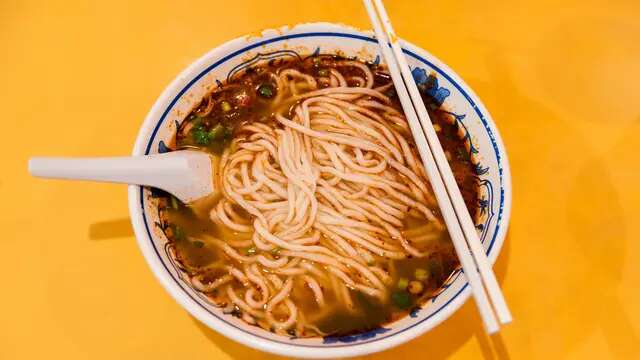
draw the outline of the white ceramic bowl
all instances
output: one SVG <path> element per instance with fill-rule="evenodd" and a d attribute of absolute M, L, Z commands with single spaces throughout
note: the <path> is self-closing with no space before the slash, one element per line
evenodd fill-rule
<path fill-rule="evenodd" d="M 468 299 L 470 292 L 465 275 L 457 271 L 444 286 L 446 288 L 436 297 L 427 302 L 421 309 L 398 321 L 375 330 L 352 336 L 325 338 L 297 339 L 276 335 L 257 327 L 251 326 L 209 304 L 202 295 L 192 289 L 177 268 L 166 247 L 167 240 L 157 226 L 158 212 L 149 190 L 136 186 L 129 186 L 130 215 L 141 251 L 156 277 L 170 294 L 191 314 L 214 330 L 238 342 L 257 349 L 288 356 L 314 358 L 330 358 L 354 356 L 372 353 L 398 345 L 424 333 L 446 319 Z M 315 52 L 326 53 L 340 52 L 345 56 L 378 61 L 378 44 L 370 33 L 339 25 L 324 23 L 315 23 L 264 31 L 261 36 L 251 36 L 235 39 L 213 49 L 188 67 L 169 85 L 156 102 L 143 123 L 134 146 L 133 155 L 153 154 L 164 151 L 164 143 L 174 135 L 177 126 L 205 92 L 240 69 L 262 59 L 307 55 Z M 509 167 L 505 150 L 491 117 L 474 92 L 448 67 L 429 53 L 407 42 L 402 42 L 416 81 L 423 82 L 430 73 L 436 76 L 437 85 L 431 88 L 431 95 L 443 102 L 443 106 L 454 116 L 475 160 L 480 174 L 482 215 L 478 226 L 491 261 L 494 262 L 502 246 L 508 225 L 511 205 L 511 188 Z"/>

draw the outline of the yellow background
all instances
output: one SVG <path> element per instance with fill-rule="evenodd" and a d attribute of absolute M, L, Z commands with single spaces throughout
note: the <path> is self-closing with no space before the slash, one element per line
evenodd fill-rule
<path fill-rule="evenodd" d="M 0 0 L 0 115 L 2 154 L 0 169 L 0 359 L 64 358 L 69 359 L 232 359 L 273 358 L 225 339 L 191 317 L 168 296 L 152 276 L 136 246 L 128 218 L 125 186 L 38 180 L 27 175 L 27 157 L 35 155 L 93 156 L 129 154 L 140 123 L 160 92 L 184 67 L 211 48 L 231 38 L 264 28 L 309 21 L 332 21 L 370 28 L 360 0 L 315 1 L 241 0 L 213 1 L 50 1 Z M 639 239 L 640 185 L 640 6 L 637 0 L 623 1 L 393 1 L 385 1 L 399 35 L 432 52 L 458 72 L 476 90 L 496 120 L 510 156 L 514 202 L 510 230 L 496 269 L 515 319 L 497 338 L 484 335 L 472 300 L 437 329 L 409 343 L 379 354 L 380 359 L 438 359 L 447 357 L 475 359 L 611 359 L 640 358 L 640 294 Z"/>

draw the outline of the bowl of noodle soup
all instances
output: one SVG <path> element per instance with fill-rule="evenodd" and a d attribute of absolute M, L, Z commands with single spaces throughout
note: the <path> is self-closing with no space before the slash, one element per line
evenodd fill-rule
<path fill-rule="evenodd" d="M 160 283 L 189 313 L 217 332 L 250 347 L 281 355 L 310 358 L 330 358 L 362 355 L 384 350 L 419 336 L 447 318 L 468 299 L 471 292 L 457 260 L 391 82 L 372 34 L 341 25 L 316 23 L 265 31 L 260 35 L 239 38 L 214 48 L 183 71 L 165 90 L 149 112 L 138 134 L 132 155 L 145 155 L 185 149 L 209 152 L 213 161 L 215 194 L 187 206 L 163 191 L 130 185 L 128 207 L 141 252 Z M 495 124 L 477 96 L 451 69 L 427 52 L 405 41 L 401 44 L 491 262 L 495 261 L 504 241 L 511 207 L 511 184 L 507 156 Z"/>

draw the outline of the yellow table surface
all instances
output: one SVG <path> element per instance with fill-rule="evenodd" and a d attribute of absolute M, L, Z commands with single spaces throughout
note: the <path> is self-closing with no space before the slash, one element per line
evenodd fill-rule
<path fill-rule="evenodd" d="M 338 22 L 370 28 L 360 0 L 286 1 L 270 0 L 254 1 L 51 1 L 1 0 L 0 5 L 0 120 L 3 144 L 0 171 L 0 359 L 268 359 L 275 357 L 244 347 L 201 325 L 168 296 L 152 275 L 138 250 L 128 218 L 126 187 L 116 185 L 32 179 L 27 172 L 27 159 L 34 155 L 87 156 L 129 154 L 139 126 L 154 100 L 179 71 L 211 48 L 231 38 L 260 29 L 310 21 Z M 398 34 L 435 54 L 459 73 L 474 88 L 495 118 L 508 150 L 513 178 L 513 207 L 511 225 L 496 270 L 515 320 L 494 338 L 484 334 L 472 300 L 446 322 L 420 338 L 376 356 L 381 359 L 617 359 L 640 358 L 640 275 L 639 256 L 640 172 L 640 4 L 637 0 L 623 1 L 385 1 Z"/>

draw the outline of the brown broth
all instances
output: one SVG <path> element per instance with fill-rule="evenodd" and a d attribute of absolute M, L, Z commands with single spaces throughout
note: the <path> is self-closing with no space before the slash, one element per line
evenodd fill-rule
<path fill-rule="evenodd" d="M 273 124 L 273 115 L 276 110 L 270 105 L 269 98 L 261 96 L 260 86 L 267 83 L 276 91 L 275 86 L 266 74 L 285 68 L 294 68 L 304 73 L 317 76 L 331 67 L 338 67 L 343 74 L 353 70 L 358 75 L 357 70 L 341 69 L 335 64 L 340 58 L 326 54 L 299 61 L 289 61 L 276 60 L 251 69 L 233 78 L 230 82 L 215 90 L 203 100 L 183 122 L 173 143 L 176 149 L 195 147 L 213 154 L 220 154 L 233 137 L 244 136 L 237 131 L 240 124 L 248 122 L 261 122 Z M 427 246 L 431 252 L 428 257 L 391 261 L 394 288 L 400 279 L 415 280 L 416 269 L 427 271 L 429 278 L 422 281 L 425 290 L 419 295 L 409 295 L 410 303 L 406 306 L 399 306 L 392 301 L 381 304 L 358 292 L 350 291 L 357 312 L 353 312 L 345 307 L 337 308 L 331 316 L 318 319 L 314 324 L 325 333 L 333 335 L 347 335 L 372 329 L 405 316 L 408 312 L 437 293 L 443 284 L 459 264 L 448 234 L 445 230 L 441 235 L 427 241 Z M 173 247 L 178 261 L 190 275 L 206 272 L 212 279 L 220 275 L 219 271 L 208 268 L 219 261 L 234 262 L 218 249 L 200 240 L 192 242 L 192 238 L 212 237 L 238 240 L 240 235 L 219 227 L 209 220 L 208 213 L 218 199 L 212 198 L 204 199 L 190 206 L 185 206 L 167 194 L 161 194 L 159 198 L 161 225 Z M 464 143 L 459 135 L 458 125 L 450 115 L 439 108 L 432 98 L 423 94 L 431 119 L 439 130 L 437 134 L 447 156 L 468 208 L 475 218 L 477 211 L 478 184 L 475 169 Z M 311 291 L 299 281 L 290 295 L 304 314 L 312 314 L 321 312 L 313 298 Z M 383 67 L 368 64 L 375 75 L 375 86 L 387 84 L 390 80 Z M 422 226 L 428 232 L 425 222 L 409 217 L 405 224 L 406 231 Z M 385 93 L 392 98 L 394 107 L 401 111 L 396 93 L 392 88 Z M 217 305 L 221 295 L 215 291 L 208 295 Z M 335 302 L 335 294 L 327 290 L 326 303 Z M 212 138 L 209 134 L 217 128 L 216 136 Z M 410 146 L 416 146 L 411 140 Z M 209 111 L 206 116 L 199 116 Z"/>

